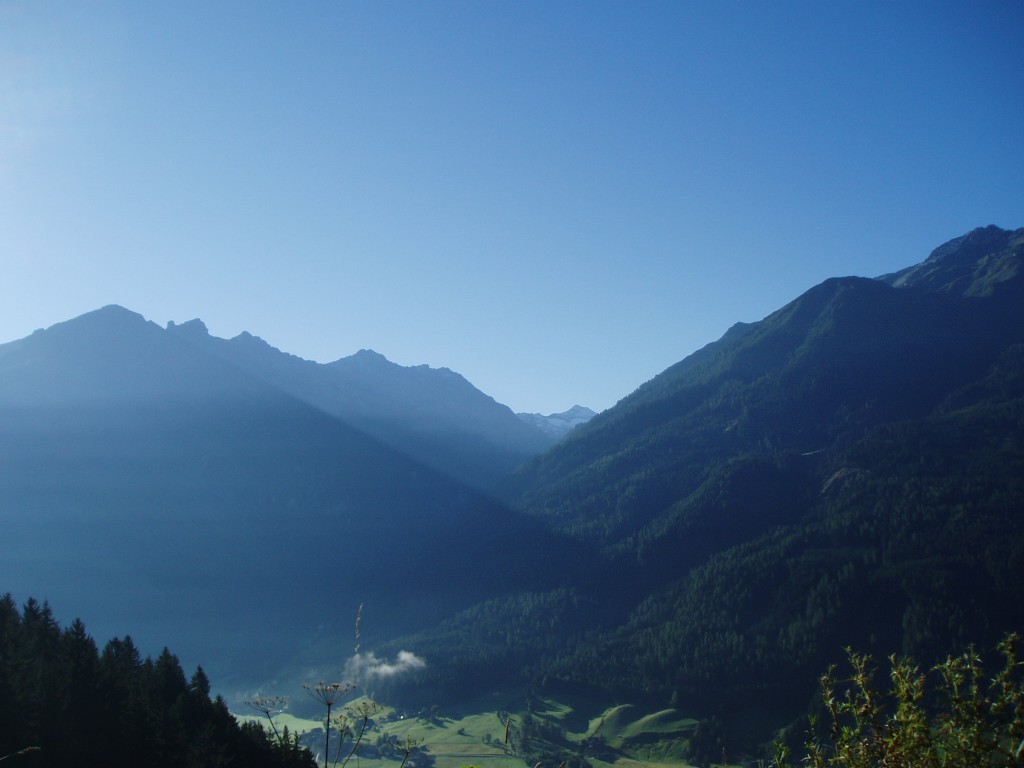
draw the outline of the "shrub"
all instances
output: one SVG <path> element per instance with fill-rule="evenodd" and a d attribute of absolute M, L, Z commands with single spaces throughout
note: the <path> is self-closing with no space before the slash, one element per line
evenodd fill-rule
<path fill-rule="evenodd" d="M 824 723 L 812 719 L 812 732 L 803 762 L 813 768 L 877 768 L 881 766 L 900 766 L 904 768 L 948 768 L 969 766 L 1024 767 L 1024 664 L 1019 659 L 1020 637 L 1011 634 L 999 645 L 1003 664 L 993 677 L 987 677 L 981 659 L 973 647 L 960 656 L 950 657 L 930 671 L 935 684 L 910 660 L 890 657 L 889 685 L 881 686 L 875 682 L 876 664 L 868 657 L 848 650 L 851 675 L 838 680 L 834 666 L 821 679 L 822 698 L 827 715 Z M 789 749 L 777 744 L 774 765 L 778 768 L 788 767 Z"/>

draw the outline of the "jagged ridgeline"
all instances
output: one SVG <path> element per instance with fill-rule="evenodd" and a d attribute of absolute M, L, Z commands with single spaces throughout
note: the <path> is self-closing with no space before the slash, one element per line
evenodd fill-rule
<path fill-rule="evenodd" d="M 45 597 L 100 624 L 105 635 L 128 631 L 174 645 L 184 656 L 261 682 L 305 669 L 340 668 L 350 650 L 354 609 L 366 602 L 363 648 L 385 654 L 408 648 L 426 662 L 416 673 L 378 680 L 376 694 L 403 702 L 451 705 L 502 686 L 610 701 L 646 701 L 759 737 L 797 717 L 814 697 L 816 677 L 849 646 L 875 654 L 910 653 L 924 664 L 974 643 L 992 649 L 1007 631 L 1024 629 L 1024 277 L 1021 270 L 1024 232 L 987 227 L 950 241 L 917 266 L 875 279 L 849 277 L 827 280 L 759 322 L 738 325 L 553 444 L 550 435 L 477 392 L 456 417 L 442 407 L 466 382 L 448 371 L 432 398 L 416 388 L 439 380 L 426 369 L 391 377 L 386 361 L 365 353 L 345 367 L 307 365 L 249 337 L 217 341 L 196 324 L 161 328 L 119 308 L 108 308 L 0 347 L 0 551 L 8 590 Z M 453 468 L 468 453 L 478 465 L 468 478 Z M 458 439 L 445 444 L 445 417 Z"/>
<path fill-rule="evenodd" d="M 500 600 L 457 617 L 432 638 L 418 637 L 422 651 L 456 647 L 460 656 L 501 659 L 505 669 L 524 669 L 547 690 L 671 702 L 740 723 L 753 714 L 764 734 L 804 708 L 813 695 L 815 678 L 849 646 L 881 654 L 905 652 L 927 662 L 972 642 L 993 648 L 1005 631 L 1024 628 L 1024 283 L 1021 267 L 1024 232 L 987 227 L 949 242 L 916 267 L 877 279 L 841 278 L 825 281 L 760 322 L 736 326 L 718 340 L 664 372 L 521 469 L 504 489 L 510 504 L 599 553 L 601 578 L 572 590 Z M 431 684 L 442 684 L 445 675 L 435 667 Z"/>
<path fill-rule="evenodd" d="M 304 667 L 343 664 L 357 605 L 367 603 L 367 641 L 435 624 L 460 609 L 515 589 L 547 587 L 540 564 L 580 548 L 564 537 L 551 535 L 542 521 L 513 512 L 443 468 L 471 445 L 476 460 L 487 467 L 476 479 L 488 482 L 552 441 L 450 371 L 400 368 L 368 352 L 326 367 L 286 355 L 247 335 L 228 341 L 211 338 L 198 322 L 164 328 L 113 305 L 0 346 L 0 551 L 3 586 L 20 599 L 36 594 L 90 619 L 107 636 L 130 631 L 147 652 L 167 642 L 191 662 L 201 662 L 221 681 L 257 686 L 298 654 Z M 308 659 L 309 648 L 330 648 L 324 658 Z M 421 450 L 443 444 L 428 463 Z"/>

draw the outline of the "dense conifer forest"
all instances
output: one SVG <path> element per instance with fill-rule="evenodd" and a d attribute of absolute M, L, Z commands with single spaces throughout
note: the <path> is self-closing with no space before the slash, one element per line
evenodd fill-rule
<path fill-rule="evenodd" d="M 212 768 L 230 765 L 312 768 L 311 753 L 290 743 L 272 741 L 257 724 L 239 725 L 220 696 L 211 699 L 211 683 L 200 666 L 188 680 L 176 656 L 166 649 L 155 659 L 142 657 L 130 637 L 112 639 L 100 650 L 80 619 L 63 629 L 55 619 L 48 604 L 29 599 L 20 612 L 10 593 L 0 598 L 0 758 L 13 768 L 21 766 L 152 766 L 156 768 Z"/>
<path fill-rule="evenodd" d="M 596 564 L 575 589 L 516 594 L 464 612 L 441 628 L 400 641 L 437 662 L 421 674 L 421 691 L 462 690 L 497 669 L 547 694 L 565 691 L 618 700 L 679 705 L 711 722 L 777 724 L 804 719 L 818 677 L 849 645 L 882 658 L 897 652 L 929 665 L 973 643 L 987 649 L 1024 625 L 1024 519 L 1024 345 L 1020 264 L 1024 235 L 986 227 L 939 248 L 926 263 L 905 273 L 939 285 L 905 285 L 907 278 L 827 280 L 758 324 L 737 326 L 718 341 L 674 366 L 522 468 L 507 486 L 506 499 L 594 549 Z"/>

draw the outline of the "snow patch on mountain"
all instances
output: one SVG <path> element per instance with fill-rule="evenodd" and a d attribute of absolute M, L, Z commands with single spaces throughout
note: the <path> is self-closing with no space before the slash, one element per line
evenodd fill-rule
<path fill-rule="evenodd" d="M 553 439 L 560 439 L 573 429 L 581 424 L 585 423 L 595 416 L 596 412 L 589 408 L 577 404 L 568 410 L 560 413 L 545 415 L 537 413 L 518 413 L 517 416 L 525 422 L 538 428 Z"/>

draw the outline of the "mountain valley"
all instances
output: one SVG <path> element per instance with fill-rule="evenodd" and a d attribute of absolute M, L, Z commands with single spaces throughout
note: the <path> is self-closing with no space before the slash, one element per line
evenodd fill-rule
<path fill-rule="evenodd" d="M 820 674 L 850 646 L 880 657 L 906 653 L 927 666 L 972 643 L 987 649 L 1024 623 L 1024 233 L 985 226 L 946 243 L 917 265 L 880 277 L 827 279 L 757 323 L 741 323 L 597 415 L 579 406 L 560 415 L 515 414 L 448 369 L 398 366 L 368 350 L 326 365 L 300 360 L 246 333 L 229 341 L 211 336 L 199 320 L 163 328 L 121 307 L 107 307 L 0 346 L 0 563 L 0 591 L 49 601 L 61 615 L 82 615 L 100 636 L 129 633 L 152 654 L 166 643 L 237 695 L 340 676 L 359 646 L 388 660 L 407 650 L 425 661 L 423 668 L 373 679 L 373 694 L 406 707 L 455 706 L 497 690 L 521 692 L 523 702 L 574 698 L 602 711 L 617 703 L 677 709 L 701 724 L 702 761 L 726 740 L 750 752 L 780 732 L 798 740 Z M 366 607 L 358 639 L 352 633 L 360 605 Z"/>

